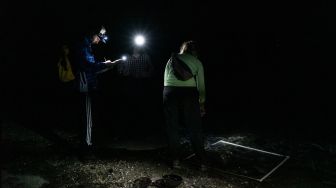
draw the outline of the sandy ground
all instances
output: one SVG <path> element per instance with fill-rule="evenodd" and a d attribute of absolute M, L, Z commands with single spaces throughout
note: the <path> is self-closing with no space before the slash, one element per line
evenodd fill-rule
<path fill-rule="evenodd" d="M 169 187 L 163 176 L 173 174 L 183 178 L 177 188 L 203 187 L 216 188 L 257 187 L 261 188 L 300 187 L 310 188 L 331 187 L 336 187 L 336 150 L 335 143 L 317 143 L 295 142 L 277 138 L 267 140 L 248 133 L 240 134 L 216 136 L 208 136 L 207 147 L 219 138 L 234 143 L 276 152 L 292 157 L 262 182 L 223 173 L 210 169 L 204 172 L 186 162 L 182 164 L 183 169 L 173 169 L 168 166 L 165 160 L 165 144 L 160 140 L 153 141 L 149 138 L 144 140 L 117 140 L 107 146 L 98 148 L 95 154 L 90 160 L 80 161 L 73 151 L 66 151 L 66 147 L 56 145 L 38 133 L 14 123 L 2 123 L 1 148 L 2 157 L 1 162 L 1 187 L 22 187 L 26 188 L 51 187 L 129 187 Z M 227 148 L 222 151 L 217 147 L 218 156 L 222 156 L 224 160 L 222 170 L 233 172 L 252 177 L 260 178 L 272 169 L 282 158 L 271 159 L 261 154 L 235 148 Z M 77 144 L 76 134 L 70 131 L 57 130 L 55 133 L 73 145 Z M 150 186 L 144 186 L 151 182 Z"/>

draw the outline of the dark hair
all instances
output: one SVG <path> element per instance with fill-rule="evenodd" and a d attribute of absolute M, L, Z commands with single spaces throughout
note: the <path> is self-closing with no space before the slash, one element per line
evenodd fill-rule
<path fill-rule="evenodd" d="M 187 41 L 182 44 L 180 49 L 180 53 L 188 53 L 192 55 L 197 56 L 199 51 L 197 42 L 190 40 L 192 41 Z"/>
<path fill-rule="evenodd" d="M 89 36 L 90 37 L 96 35 L 98 35 L 100 31 L 103 27 L 101 24 L 90 24 L 86 25 L 83 29 L 84 29 L 84 31 L 83 35 L 85 36 Z"/>

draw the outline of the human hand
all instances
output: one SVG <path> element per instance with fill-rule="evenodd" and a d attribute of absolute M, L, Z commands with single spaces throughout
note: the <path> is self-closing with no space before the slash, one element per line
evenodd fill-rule
<path fill-rule="evenodd" d="M 203 105 L 205 104 L 201 105 L 200 106 L 201 117 L 203 117 L 206 113 L 205 106 Z"/>

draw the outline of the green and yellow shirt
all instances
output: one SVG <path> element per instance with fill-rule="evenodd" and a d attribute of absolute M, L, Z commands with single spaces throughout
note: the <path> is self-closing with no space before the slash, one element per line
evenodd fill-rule
<path fill-rule="evenodd" d="M 170 63 L 167 63 L 164 74 L 164 86 L 183 87 L 197 87 L 197 88 L 199 92 L 199 100 L 200 104 L 204 104 L 205 100 L 205 90 L 204 73 L 203 66 L 200 60 L 189 54 L 186 53 L 182 54 L 178 54 L 178 58 L 187 64 L 188 66 L 191 70 L 194 77 L 189 79 L 190 80 L 183 81 L 176 78 L 173 72 L 172 67 Z"/>

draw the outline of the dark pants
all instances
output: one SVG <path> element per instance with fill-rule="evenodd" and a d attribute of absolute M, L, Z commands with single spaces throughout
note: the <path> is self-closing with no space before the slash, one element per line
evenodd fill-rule
<path fill-rule="evenodd" d="M 144 136 L 150 128 L 150 123 L 151 125 L 153 111 L 152 98 L 150 98 L 152 91 L 150 87 L 150 80 L 145 78 L 125 78 L 122 92 L 123 94 L 123 102 L 120 109 L 121 113 L 121 121 L 123 128 L 122 132 L 124 136 L 136 138 L 143 138 Z"/>
<path fill-rule="evenodd" d="M 172 159 L 179 159 L 182 151 L 181 150 L 179 128 L 180 130 L 181 123 L 184 123 L 186 127 L 190 134 L 191 143 L 194 151 L 199 160 L 205 160 L 204 143 L 202 132 L 202 126 L 200 112 L 199 98 L 197 89 L 193 87 L 165 87 L 163 93 L 164 111 L 168 138 L 169 142 L 169 147 L 171 154 Z"/>
<path fill-rule="evenodd" d="M 70 81 L 70 82 L 63 83 L 59 83 L 59 85 L 57 88 L 58 94 L 57 96 L 59 100 L 55 100 L 56 105 L 58 110 L 55 119 L 56 122 L 58 127 L 68 130 L 73 130 L 78 122 L 78 121 L 75 117 L 74 111 L 77 110 L 77 101 L 76 103 L 77 98 L 76 94 L 74 90 L 74 81 Z"/>

